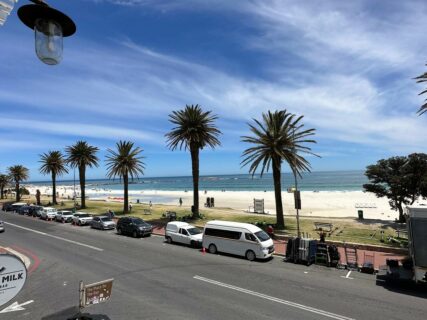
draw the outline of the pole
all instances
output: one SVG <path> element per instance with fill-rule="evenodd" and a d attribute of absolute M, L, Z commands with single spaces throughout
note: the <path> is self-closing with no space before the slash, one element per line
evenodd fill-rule
<path fill-rule="evenodd" d="M 84 287 L 83 281 L 80 281 L 79 284 L 79 318 L 78 318 L 79 320 L 83 309 L 85 305 Z"/>
<path fill-rule="evenodd" d="M 76 201 L 77 199 L 76 194 L 75 173 L 75 166 L 74 169 L 74 191 L 73 198 L 74 208 L 74 212 L 76 212 Z"/>
<path fill-rule="evenodd" d="M 294 197 L 295 201 L 296 214 L 297 226 L 297 237 L 300 237 L 301 235 L 300 230 L 299 211 L 299 202 L 296 197 Z M 294 163 L 293 166 L 292 170 L 294 175 L 295 187 L 295 195 L 299 194 L 298 193 L 298 188 L 296 170 L 296 163 Z M 294 142 L 295 138 L 295 126 L 292 126 L 293 132 L 293 142 Z M 295 144 L 293 143 L 293 150 L 295 153 Z"/>

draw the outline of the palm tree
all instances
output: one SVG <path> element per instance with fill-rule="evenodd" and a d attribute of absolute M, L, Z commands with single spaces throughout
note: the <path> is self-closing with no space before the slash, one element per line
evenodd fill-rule
<path fill-rule="evenodd" d="M 29 176 L 29 172 L 28 168 L 27 168 L 22 165 L 16 165 L 8 168 L 8 173 L 11 179 L 15 183 L 16 201 L 19 202 L 20 200 L 20 182 L 27 180 L 28 180 Z"/>
<path fill-rule="evenodd" d="M 85 141 L 78 141 L 73 145 L 66 148 L 67 157 L 66 162 L 73 168 L 78 168 L 79 172 L 79 178 L 81 193 L 81 208 L 85 208 L 85 185 L 86 171 L 86 167 L 90 167 L 90 168 L 99 166 L 99 160 L 96 154 L 99 150 L 97 147 L 91 146 Z"/>
<path fill-rule="evenodd" d="M 178 149 L 182 150 L 182 148 L 190 151 L 192 163 L 193 191 L 193 208 L 192 213 L 194 219 L 199 218 L 199 153 L 206 145 L 213 149 L 221 144 L 217 137 L 222 133 L 214 124 L 218 117 L 211 114 L 211 111 L 203 111 L 199 105 L 187 105 L 183 110 L 174 111 L 169 116 L 169 121 L 176 126 L 170 132 L 166 134 L 168 146 L 172 151 Z"/>
<path fill-rule="evenodd" d="M 243 167 L 250 164 L 249 173 L 255 174 L 259 166 L 261 166 L 261 176 L 272 167 L 273 174 L 276 208 L 276 226 L 280 229 L 284 229 L 284 224 L 283 209 L 281 191 L 281 167 L 283 160 L 291 167 L 292 171 L 301 176 L 301 172 L 306 171 L 310 171 L 310 165 L 308 161 L 298 153 L 304 153 L 313 154 L 310 148 L 302 145 L 306 143 L 316 143 L 311 139 L 306 138 L 315 134 L 315 129 L 310 129 L 304 130 L 301 122 L 303 116 L 298 117 L 284 110 L 282 111 L 268 112 L 262 114 L 262 122 L 254 119 L 255 125 L 248 124 L 254 136 L 243 136 L 242 141 L 254 145 L 243 152 L 242 157 L 244 157 L 241 163 Z"/>
<path fill-rule="evenodd" d="M 138 155 L 144 150 L 138 147 L 134 147 L 134 143 L 129 141 L 119 141 L 116 145 L 116 151 L 108 148 L 107 152 L 110 154 L 106 156 L 107 170 L 107 174 L 108 178 L 113 179 L 118 176 L 122 180 L 123 178 L 124 190 L 124 208 L 123 212 L 124 214 L 128 213 L 129 206 L 128 193 L 129 175 L 133 181 L 135 177 L 137 178 L 144 173 L 145 165 L 142 160 L 144 157 Z"/>
<path fill-rule="evenodd" d="M 427 72 L 425 72 L 425 73 L 415 78 L 416 81 L 417 79 L 417 83 L 420 83 L 427 82 Z M 426 112 L 427 112 L 427 100 L 425 100 L 425 102 L 420 108 L 418 111 L 419 116 L 420 115 Z M 421 95 L 425 93 L 427 93 L 427 89 L 425 89 L 418 95 Z"/>
<path fill-rule="evenodd" d="M 0 174 L 0 198 L 3 199 L 4 199 L 4 189 L 10 182 L 10 178 L 9 176 L 4 174 Z"/>
<path fill-rule="evenodd" d="M 66 166 L 66 162 L 63 156 L 60 151 L 50 151 L 39 156 L 42 158 L 39 162 L 42 164 L 40 168 L 40 172 L 45 175 L 47 174 L 51 174 L 53 191 L 52 198 L 54 205 L 57 204 L 56 197 L 56 178 L 61 175 L 68 172 Z"/>

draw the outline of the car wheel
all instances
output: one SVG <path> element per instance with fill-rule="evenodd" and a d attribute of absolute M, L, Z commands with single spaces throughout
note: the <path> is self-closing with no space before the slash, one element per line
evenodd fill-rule
<path fill-rule="evenodd" d="M 117 228 L 117 234 L 121 235 L 122 233 L 122 229 L 121 228 Z"/>
<path fill-rule="evenodd" d="M 190 245 L 193 249 L 194 248 L 196 247 L 196 242 L 193 240 L 191 240 Z"/>
<path fill-rule="evenodd" d="M 245 255 L 247 260 L 252 261 L 254 261 L 256 257 L 255 253 L 251 250 L 249 250 L 245 253 L 247 254 Z"/>
<path fill-rule="evenodd" d="M 167 236 L 166 238 L 166 242 L 169 244 L 172 244 L 173 242 L 171 237 Z"/>
<path fill-rule="evenodd" d="M 81 226 L 81 222 L 79 220 L 77 223 L 78 226 Z"/>
<path fill-rule="evenodd" d="M 214 244 L 210 244 L 208 248 L 209 253 L 214 254 L 218 253 L 217 252 L 217 248 Z"/>
<path fill-rule="evenodd" d="M 137 230 L 136 232 L 135 229 L 132 233 L 132 236 L 135 238 L 139 237 L 138 236 Z"/>

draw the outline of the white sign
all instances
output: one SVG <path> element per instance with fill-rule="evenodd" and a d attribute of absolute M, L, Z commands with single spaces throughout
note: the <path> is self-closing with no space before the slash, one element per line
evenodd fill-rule
<path fill-rule="evenodd" d="M 27 277 L 27 272 L 25 264 L 17 257 L 13 255 L 7 254 L 0 254 L 0 306 L 10 301 L 20 292 L 24 285 Z"/>

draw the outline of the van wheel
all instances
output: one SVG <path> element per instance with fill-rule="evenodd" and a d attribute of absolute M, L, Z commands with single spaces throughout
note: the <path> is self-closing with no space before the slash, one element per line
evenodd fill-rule
<path fill-rule="evenodd" d="M 133 231 L 132 234 L 133 237 L 136 238 L 137 238 L 138 235 L 136 231 Z"/>
<path fill-rule="evenodd" d="M 168 244 L 172 244 L 172 242 L 173 242 L 171 237 L 167 236 L 169 237 L 166 237 L 166 241 Z"/>
<path fill-rule="evenodd" d="M 121 235 L 122 233 L 122 232 L 121 228 L 117 228 L 117 234 Z"/>
<path fill-rule="evenodd" d="M 209 253 L 214 254 L 218 253 L 217 252 L 217 248 L 214 244 L 210 244 L 208 248 Z"/>
<path fill-rule="evenodd" d="M 256 257 L 255 253 L 251 250 L 249 250 L 245 253 L 247 254 L 245 255 L 247 260 L 252 261 L 254 261 Z"/>
<path fill-rule="evenodd" d="M 190 247 L 195 248 L 196 246 L 196 244 L 194 240 L 193 239 L 190 243 Z"/>

